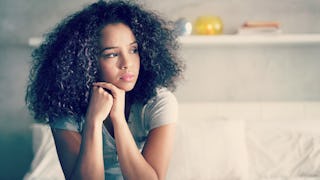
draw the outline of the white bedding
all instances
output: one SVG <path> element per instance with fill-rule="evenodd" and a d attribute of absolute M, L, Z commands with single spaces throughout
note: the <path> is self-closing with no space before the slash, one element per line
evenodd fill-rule
<path fill-rule="evenodd" d="M 194 103 L 180 104 L 180 116 L 177 128 L 176 141 L 174 152 L 168 173 L 168 180 L 290 180 L 320 180 L 320 103 L 308 103 L 301 103 Z M 50 129 L 48 126 L 37 125 L 33 127 L 34 137 L 34 148 L 35 156 L 30 170 L 23 179 L 64 179 L 56 153 Z"/>
<path fill-rule="evenodd" d="M 175 149 L 169 169 L 168 178 L 174 180 L 185 180 L 189 179 L 202 180 L 210 179 L 217 180 L 244 180 L 244 177 L 247 177 L 247 156 L 244 138 L 244 125 L 243 121 L 231 121 L 223 119 L 201 119 L 202 123 L 196 123 L 200 120 L 196 118 L 187 122 L 180 123 L 177 128 L 176 140 Z"/>
<path fill-rule="evenodd" d="M 319 180 L 319 177 L 276 177 L 272 178 L 263 178 L 253 179 L 256 180 Z"/>
<path fill-rule="evenodd" d="M 59 162 L 54 143 L 50 127 L 47 125 L 35 124 L 31 127 L 33 132 L 33 144 L 34 158 L 30 167 L 30 169 L 24 177 L 23 180 L 61 180 L 65 179 L 64 175 Z"/>
<path fill-rule="evenodd" d="M 260 179 L 272 177 L 293 178 L 299 178 L 316 177 L 320 180 L 320 121 L 312 121 L 308 120 L 302 121 L 279 120 L 269 121 L 265 122 L 247 122 L 246 136 L 247 150 L 250 155 L 248 160 L 249 164 L 250 174 L 252 179 Z"/>

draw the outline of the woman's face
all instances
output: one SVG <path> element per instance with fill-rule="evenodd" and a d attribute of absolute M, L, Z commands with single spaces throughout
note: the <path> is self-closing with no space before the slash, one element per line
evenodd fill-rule
<path fill-rule="evenodd" d="M 100 72 L 101 70 L 100 77 L 105 82 L 111 83 L 122 90 L 129 91 L 133 89 L 137 81 L 139 73 L 140 63 L 140 59 L 138 49 L 138 45 L 134 35 L 130 28 L 126 25 L 122 23 L 107 24 L 101 31 L 101 37 L 100 41 L 101 51 L 99 58 Z"/>

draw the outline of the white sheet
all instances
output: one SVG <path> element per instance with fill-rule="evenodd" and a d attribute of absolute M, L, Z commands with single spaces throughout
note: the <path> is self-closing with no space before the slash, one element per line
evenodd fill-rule
<path fill-rule="evenodd" d="M 194 179 L 209 180 L 320 180 L 320 103 L 279 103 L 249 103 L 189 103 L 180 105 L 180 116 L 177 129 L 176 144 L 168 174 L 168 180 L 189 180 Z M 34 134 L 34 147 L 35 157 L 31 165 L 31 169 L 26 175 L 24 179 L 64 179 L 62 171 L 59 163 L 50 129 L 50 127 L 36 124 L 33 128 Z"/>
<path fill-rule="evenodd" d="M 247 180 L 247 154 L 245 145 L 244 128 L 245 126 L 244 121 L 238 120 L 230 120 L 212 115 L 214 112 L 210 111 L 210 106 L 205 107 L 201 106 L 195 106 L 191 104 L 180 106 L 180 116 L 177 128 L 176 138 L 176 142 L 174 151 L 169 169 L 168 176 L 168 180 L 188 180 L 192 179 L 207 180 Z"/>
<path fill-rule="evenodd" d="M 306 121 L 274 120 L 275 121 L 255 122 L 247 122 L 246 139 L 248 152 L 249 156 L 248 160 L 249 164 L 249 174 L 252 179 L 261 179 L 278 178 L 283 179 L 308 178 L 312 178 L 316 177 L 320 180 L 320 121 Z"/>

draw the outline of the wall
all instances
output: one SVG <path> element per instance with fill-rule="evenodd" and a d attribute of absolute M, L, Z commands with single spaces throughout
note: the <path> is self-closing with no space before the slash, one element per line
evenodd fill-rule
<path fill-rule="evenodd" d="M 182 49 L 181 54 L 187 63 L 186 80 L 178 90 L 177 95 L 180 101 L 198 101 L 202 100 L 225 101 L 269 101 L 283 100 L 287 101 L 304 100 L 320 100 L 319 70 L 318 72 L 319 62 L 316 57 L 319 46 L 315 47 L 297 47 L 293 46 L 280 48 L 268 47 L 215 47 L 209 55 L 207 49 Z M 0 160 L 0 179 L 20 179 L 28 168 L 32 155 L 31 133 L 29 127 L 32 120 L 24 105 L 24 94 L 32 48 L 27 45 L 28 38 L 41 35 L 49 30 L 66 15 L 80 8 L 92 1 L 86 0 L 69 1 L 59 0 L 54 1 L 46 0 L 39 1 L 35 0 L 0 0 L 0 126 Z M 224 21 L 226 34 L 232 34 L 246 20 L 278 20 L 284 32 L 289 33 L 320 33 L 320 0 L 284 0 L 280 1 L 246 0 L 178 0 L 174 1 L 168 0 L 156 1 L 146 0 L 141 2 L 172 20 L 183 17 L 193 21 L 197 15 L 212 14 L 220 15 Z"/>
<path fill-rule="evenodd" d="M 185 80 L 178 90 L 177 95 L 180 101 L 250 101 L 314 101 L 319 100 L 319 83 L 320 71 L 318 71 L 320 63 L 317 57 L 319 51 L 320 45 L 283 45 L 275 44 L 271 45 L 262 44 L 258 45 L 217 45 L 209 47 L 185 47 L 180 51 L 187 64 L 187 69 L 185 73 Z"/>

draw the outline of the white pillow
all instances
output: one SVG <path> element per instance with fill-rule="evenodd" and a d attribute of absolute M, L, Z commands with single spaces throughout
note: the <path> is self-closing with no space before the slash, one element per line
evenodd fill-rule
<path fill-rule="evenodd" d="M 251 179 L 276 178 L 316 177 L 320 178 L 320 121 L 296 121 L 282 120 L 274 121 L 256 122 L 247 122 L 246 136 L 249 160 L 249 174 Z"/>
<path fill-rule="evenodd" d="M 168 179 L 177 180 L 199 179 L 204 180 L 208 179 L 213 180 L 247 180 L 247 154 L 244 139 L 244 121 L 238 120 L 227 120 L 222 117 L 216 117 L 210 112 L 210 108 L 193 106 L 191 105 L 180 105 L 179 120 L 177 127 L 176 142 L 174 151 L 168 173 Z"/>
<path fill-rule="evenodd" d="M 64 180 L 65 178 L 58 158 L 51 130 L 49 125 L 39 124 L 35 124 L 32 126 L 33 136 L 33 145 L 34 157 L 30 169 L 26 174 L 23 179 L 26 180 L 39 180 L 37 179 L 46 180 Z"/>

